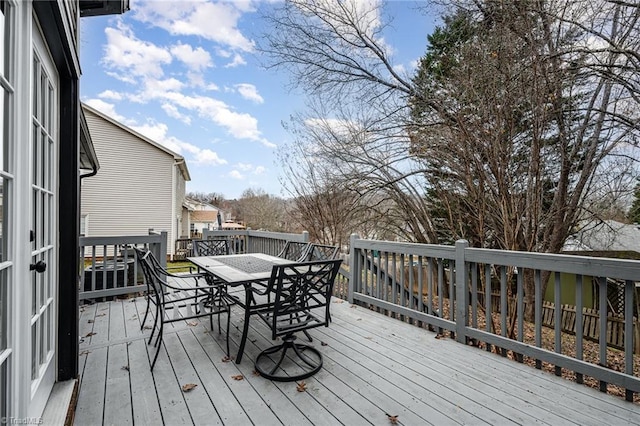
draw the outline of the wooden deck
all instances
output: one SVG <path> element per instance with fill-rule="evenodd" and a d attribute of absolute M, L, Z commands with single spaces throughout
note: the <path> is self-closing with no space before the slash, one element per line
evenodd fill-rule
<path fill-rule="evenodd" d="M 482 424 L 623 425 L 640 425 L 640 406 L 495 355 L 448 339 L 435 339 L 435 333 L 405 324 L 374 312 L 339 301 L 332 305 L 331 327 L 312 330 L 311 334 L 324 356 L 324 369 L 306 381 L 306 391 L 298 392 L 296 383 L 275 383 L 253 374 L 253 360 L 259 351 L 272 344 L 266 328 L 258 319 L 254 320 L 242 364 L 224 361 L 224 338 L 215 331 L 210 334 L 207 321 L 178 322 L 165 335 L 165 350 L 161 350 L 153 375 L 149 370 L 152 347 L 145 342 L 150 330 L 140 331 L 140 322 L 144 313 L 145 299 L 139 298 L 81 306 L 80 387 L 75 416 L 76 425 L 112 424 L 165 425 L 193 424 L 262 425 L 282 424 L 287 425 L 390 425 L 389 415 L 397 416 L 397 424 L 410 425 Z M 232 352 L 237 348 L 242 322 L 240 309 L 234 308 L 232 319 Z M 184 393 L 181 388 L 184 384 L 197 384 L 193 390 Z"/>

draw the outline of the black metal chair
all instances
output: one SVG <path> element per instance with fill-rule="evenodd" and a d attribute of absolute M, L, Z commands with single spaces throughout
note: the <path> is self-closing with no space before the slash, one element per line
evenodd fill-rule
<path fill-rule="evenodd" d="M 299 262 L 307 260 L 308 255 L 311 247 L 311 243 L 305 242 L 301 242 L 287 241 L 282 250 L 278 253 L 277 257 Z"/>
<path fill-rule="evenodd" d="M 342 259 L 316 261 L 274 266 L 271 277 L 265 290 L 252 289 L 256 296 L 263 296 L 273 292 L 273 299 L 262 304 L 256 303 L 250 307 L 251 313 L 259 315 L 271 329 L 273 341 L 281 337 L 282 343 L 264 350 L 255 359 L 255 368 L 263 377 L 277 381 L 295 381 L 309 377 L 321 370 L 323 361 L 321 353 L 313 346 L 296 342 L 295 332 L 305 332 L 312 328 L 329 325 L 330 301 L 335 281 Z"/>
<path fill-rule="evenodd" d="M 230 254 L 229 241 L 225 239 L 207 239 L 205 240 L 193 240 L 193 248 L 195 256 L 209 256 L 226 255 Z"/>
<path fill-rule="evenodd" d="M 213 315 L 218 316 L 218 328 L 221 333 L 220 315 L 227 313 L 226 342 L 227 355 L 229 355 L 229 343 L 230 307 L 224 298 L 214 298 L 215 294 L 220 294 L 220 285 L 199 285 L 198 281 L 207 277 L 205 273 L 191 274 L 172 274 L 162 267 L 151 251 L 134 248 L 136 258 L 143 272 L 149 290 L 148 294 L 147 311 L 141 325 L 143 328 L 148 316 L 150 304 L 155 306 L 154 322 L 148 343 L 152 343 L 154 335 L 157 333 L 154 345 L 156 350 L 151 366 L 152 371 L 157 360 L 162 342 L 165 324 L 202 317 L 209 317 L 211 331 L 213 329 Z M 188 284 L 191 279 L 195 280 L 193 284 Z M 174 315 L 169 315 L 170 310 Z"/>
<path fill-rule="evenodd" d="M 313 243 L 309 249 L 307 257 L 307 260 L 311 261 L 318 260 L 329 260 L 336 259 L 339 253 L 339 247 L 331 245 L 317 244 Z"/>

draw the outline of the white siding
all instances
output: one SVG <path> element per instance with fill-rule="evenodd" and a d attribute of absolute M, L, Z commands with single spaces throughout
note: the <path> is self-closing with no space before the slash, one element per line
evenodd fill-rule
<path fill-rule="evenodd" d="M 182 181 L 182 196 L 178 196 L 180 204 L 184 193 L 184 178 L 175 165 L 174 156 L 160 149 L 134 134 L 85 109 L 87 122 L 100 165 L 98 175 L 82 179 L 81 196 L 81 213 L 88 216 L 87 236 L 147 235 L 149 228 L 168 232 L 167 251 L 171 255 L 174 249 L 176 213 L 173 200 L 175 185 L 173 176 L 177 177 L 176 182 Z"/>

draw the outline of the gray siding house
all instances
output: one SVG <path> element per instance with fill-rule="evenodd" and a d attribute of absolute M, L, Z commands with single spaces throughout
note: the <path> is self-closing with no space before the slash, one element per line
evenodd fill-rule
<path fill-rule="evenodd" d="M 158 231 L 168 231 L 167 254 L 173 256 L 175 247 L 175 240 L 180 237 L 184 222 L 188 221 L 188 217 L 184 217 L 183 211 L 186 183 L 190 178 L 184 158 L 99 111 L 83 103 L 83 108 L 96 153 L 100 161 L 100 171 L 94 176 L 82 180 L 81 192 L 81 233 L 87 236 L 147 235 L 149 228 Z"/>

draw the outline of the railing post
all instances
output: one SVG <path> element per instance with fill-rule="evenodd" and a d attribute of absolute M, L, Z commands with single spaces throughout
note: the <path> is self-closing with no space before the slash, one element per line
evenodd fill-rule
<path fill-rule="evenodd" d="M 302 237 L 303 241 L 301 242 L 309 242 L 309 232 L 307 231 L 303 231 L 302 233 Z"/>
<path fill-rule="evenodd" d="M 168 241 L 167 237 L 168 235 L 167 231 L 163 231 L 159 233 L 161 238 L 160 245 L 160 251 L 158 259 L 159 260 L 162 267 L 166 269 L 167 255 L 167 247 Z"/>
<path fill-rule="evenodd" d="M 455 244 L 455 279 L 456 291 L 455 314 L 455 320 L 456 340 L 460 343 L 466 343 L 466 338 L 465 329 L 467 325 L 468 317 L 468 279 L 467 266 L 465 260 L 465 249 L 469 247 L 468 241 L 464 240 L 457 240 Z M 450 309 L 454 308 L 450 306 Z"/>
<path fill-rule="evenodd" d="M 355 298 L 353 297 L 355 290 L 360 288 L 361 268 L 359 261 L 360 256 L 356 256 L 355 241 L 359 238 L 358 234 L 351 234 L 350 239 L 349 255 L 350 257 L 349 261 L 350 265 L 349 270 L 348 301 L 348 302 L 352 304 Z"/>

